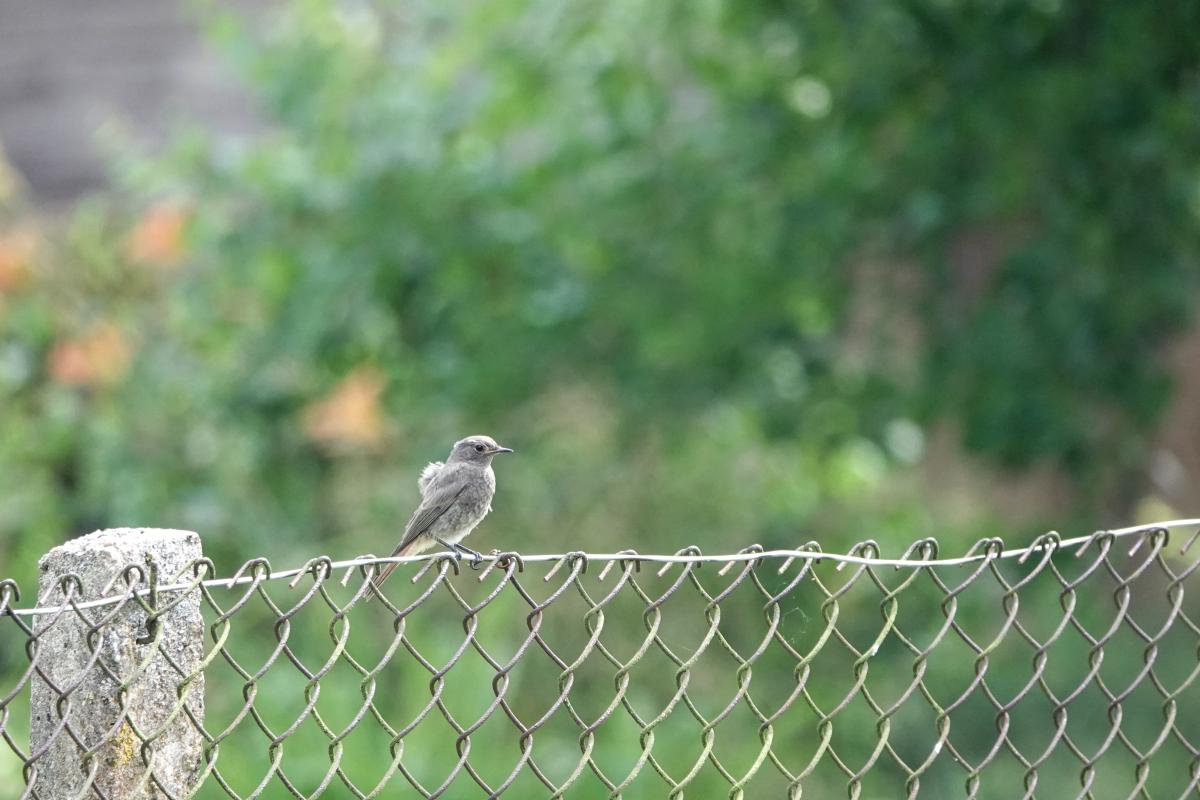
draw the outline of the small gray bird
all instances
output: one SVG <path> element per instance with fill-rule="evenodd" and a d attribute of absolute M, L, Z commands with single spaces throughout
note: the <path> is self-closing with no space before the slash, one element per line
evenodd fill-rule
<path fill-rule="evenodd" d="M 418 483 L 422 500 L 407 524 L 404 537 L 392 553 L 392 557 L 414 555 L 439 545 L 460 555 L 465 552 L 471 555 L 476 567 L 483 555 L 459 544 L 483 519 L 491 509 L 496 483 L 491 463 L 496 454 L 514 452 L 509 448 L 500 446 L 489 436 L 475 435 L 462 439 L 455 443 L 446 461 L 429 463 L 423 470 Z M 383 568 L 374 580 L 374 586 L 379 587 L 396 567 L 397 563 L 390 563 Z"/>

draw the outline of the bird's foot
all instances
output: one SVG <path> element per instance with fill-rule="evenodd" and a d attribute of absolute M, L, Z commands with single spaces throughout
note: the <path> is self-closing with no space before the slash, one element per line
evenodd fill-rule
<path fill-rule="evenodd" d="M 441 539 L 435 539 L 435 541 L 451 553 L 455 558 L 457 562 L 461 562 L 463 556 L 462 549 L 458 544 L 449 542 Z"/>
<path fill-rule="evenodd" d="M 438 539 L 436 541 L 448 550 L 453 553 L 457 561 L 461 562 L 464 554 L 471 555 L 470 568 L 478 570 L 483 561 L 483 557 L 481 553 L 458 543 L 453 543 Z"/>
<path fill-rule="evenodd" d="M 471 560 L 468 565 L 474 570 L 478 570 L 482 564 L 484 558 L 481 553 L 463 545 L 457 545 L 460 551 L 467 553 L 471 556 Z"/>

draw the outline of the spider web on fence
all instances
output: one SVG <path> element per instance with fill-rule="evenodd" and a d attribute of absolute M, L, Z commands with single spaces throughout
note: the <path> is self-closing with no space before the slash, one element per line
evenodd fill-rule
<path fill-rule="evenodd" d="M 569 554 L 553 558 L 501 554 L 477 574 L 445 556 L 413 560 L 378 591 L 369 580 L 383 559 L 313 560 L 281 581 L 264 560 L 249 561 L 232 579 L 211 580 L 212 564 L 204 559 L 176 578 L 187 588 L 147 587 L 148 571 L 131 565 L 120 577 L 115 598 L 84 597 L 68 577 L 63 585 L 69 599 L 57 609 L 20 609 L 17 583 L 0 581 L 0 788 L 2 797 L 35 797 L 48 744 L 30 747 L 28 721 L 30 687 L 48 679 L 38 641 L 58 618 L 81 621 L 85 648 L 125 609 L 138 609 L 147 623 L 149 654 L 138 667 L 173 657 L 158 621 L 184 597 L 199 595 L 204 618 L 203 683 L 181 669 L 174 715 L 199 732 L 203 752 L 194 786 L 176 796 L 155 780 L 163 732 L 132 725 L 121 689 L 110 699 L 122 709 L 122 724 L 89 739 L 70 723 L 90 677 L 51 687 L 58 695 L 55 737 L 70 737 L 78 753 L 85 797 L 99 797 L 97 753 L 118 734 L 161 795 L 202 798 L 419 796 L 424 797 L 823 797 L 846 791 L 850 797 L 1194 797 L 1200 777 L 1200 632 L 1195 591 L 1184 594 L 1200 560 L 1168 546 L 1166 526 L 1064 542 L 1051 533 L 1011 558 L 997 539 L 980 542 L 963 558 L 941 560 L 931 539 L 914 543 L 900 559 L 884 560 L 870 541 L 843 555 L 801 551 L 705 556 L 690 548 L 671 556 Z M 202 716 L 190 699 L 201 684 L 206 708 Z M 93 649 L 89 671 L 105 670 L 103 654 Z M 123 688 L 138 680 L 137 672 L 110 677 Z"/>

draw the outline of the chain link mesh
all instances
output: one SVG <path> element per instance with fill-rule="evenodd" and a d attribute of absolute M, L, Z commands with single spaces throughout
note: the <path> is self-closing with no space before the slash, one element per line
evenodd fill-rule
<path fill-rule="evenodd" d="M 382 559 L 362 558 L 345 567 L 321 557 L 279 581 L 265 560 L 250 561 L 231 579 L 214 582 L 207 559 L 175 577 L 186 589 L 149 586 L 147 571 L 130 567 L 109 600 L 81 596 L 78 580 L 62 579 L 68 600 L 57 609 L 21 609 L 15 580 L 0 584 L 0 797 L 49 798 L 37 790 L 47 745 L 31 750 L 27 722 L 31 684 L 47 678 L 39 637 L 62 616 L 84 621 L 84 647 L 124 609 L 141 609 L 151 653 L 139 666 L 174 657 L 157 621 L 184 597 L 200 594 L 207 636 L 198 670 L 180 673 L 173 719 L 185 718 L 202 737 L 202 770 L 185 797 L 775 797 L 1174 797 L 1195 796 L 1200 778 L 1200 635 L 1194 598 L 1184 592 L 1200 561 L 1168 546 L 1168 529 L 1159 526 L 1124 536 L 1100 532 L 1069 548 L 1051 533 L 1013 559 L 998 540 L 982 540 L 963 558 L 939 562 L 934 540 L 917 541 L 899 559 L 883 561 L 874 542 L 859 543 L 845 556 L 800 551 L 708 557 L 691 548 L 657 563 L 632 553 L 598 557 L 574 553 L 549 561 L 501 553 L 477 574 L 444 555 L 409 563 L 378 591 L 370 582 Z M 81 797 L 101 797 L 93 756 L 107 742 L 88 739 L 72 727 L 72 701 L 91 678 L 59 686 L 55 735 L 72 739 L 88 779 Z M 173 796 L 155 779 L 164 727 L 135 730 L 134 749 L 157 796 Z M 118 705 L 137 673 L 115 677 Z M 106 661 L 93 649 L 90 662 L 97 674 Z M 203 716 L 193 695 L 199 685 L 205 694 Z"/>

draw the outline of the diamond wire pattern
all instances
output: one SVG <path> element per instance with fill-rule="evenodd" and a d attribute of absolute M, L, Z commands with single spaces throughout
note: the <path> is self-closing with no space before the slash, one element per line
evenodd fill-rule
<path fill-rule="evenodd" d="M 1018 560 L 1002 561 L 1000 540 L 981 540 L 968 554 L 979 559 L 952 566 L 880 564 L 875 542 L 856 544 L 852 562 L 750 554 L 750 560 L 708 563 L 695 547 L 680 551 L 688 563 L 649 564 L 632 552 L 600 563 L 579 552 L 535 567 L 516 553 L 501 554 L 478 575 L 436 556 L 378 590 L 370 582 L 376 563 L 338 571 L 327 557 L 314 559 L 285 587 L 261 558 L 243 565 L 232 588 L 213 587 L 207 559 L 191 565 L 183 591 L 147 591 L 147 572 L 133 565 L 109 584 L 119 601 L 89 607 L 78 578 L 63 577 L 64 605 L 34 626 L 22 609 L 16 581 L 0 581 L 0 776 L 7 761 L 24 780 L 5 797 L 39 798 L 39 768 L 49 745 L 31 750 L 25 722 L 31 681 L 49 681 L 38 645 L 40 631 L 64 614 L 86 623 L 89 671 L 51 689 L 59 695 L 55 736 L 73 740 L 87 784 L 82 797 L 100 797 L 97 751 L 129 722 L 147 782 L 174 798 L 155 775 L 156 742 L 167 729 L 140 730 L 125 709 L 125 693 L 141 673 L 112 677 L 121 719 L 97 741 L 87 741 L 72 724 L 72 703 L 90 673 L 108 669 L 93 644 L 97 632 L 128 607 L 145 609 L 154 658 L 169 659 L 156 619 L 192 592 L 202 593 L 208 635 L 203 662 L 192 674 L 169 660 L 180 681 L 173 718 L 184 715 L 204 739 L 203 769 L 187 797 L 498 797 L 821 797 L 836 789 L 851 797 L 1184 797 L 1198 794 L 1200 756 L 1197 735 L 1200 628 L 1184 591 L 1200 561 L 1167 550 L 1168 530 L 1158 527 L 1126 540 L 1098 532 L 1075 550 L 1063 549 L 1056 534 L 1043 536 Z M 203 671 L 210 715 L 201 720 L 187 700 Z M 937 542 L 922 539 L 900 559 L 917 563 L 938 558 Z"/>

